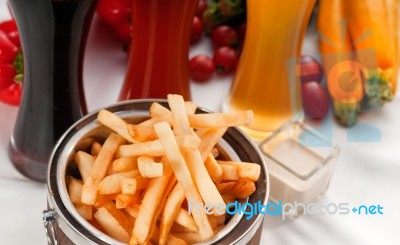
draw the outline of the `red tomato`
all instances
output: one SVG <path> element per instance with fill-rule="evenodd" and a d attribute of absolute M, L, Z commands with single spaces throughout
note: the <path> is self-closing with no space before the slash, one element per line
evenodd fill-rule
<path fill-rule="evenodd" d="M 238 60 L 238 56 L 233 48 L 224 46 L 226 47 L 221 47 L 217 49 L 214 53 L 213 58 L 216 68 L 217 75 L 218 74 L 226 74 L 234 70 L 235 67 Z"/>
<path fill-rule="evenodd" d="M 20 103 L 22 91 L 22 86 L 14 82 L 8 87 L 2 90 L 0 90 L 0 101 L 12 105 L 19 105 Z"/>
<path fill-rule="evenodd" d="M 203 24 L 201 20 L 201 19 L 196 16 L 193 19 L 191 31 L 191 43 L 195 43 L 199 41 L 201 39 L 203 32 Z"/>
<path fill-rule="evenodd" d="M 97 6 L 97 14 L 98 12 L 100 18 L 106 22 L 110 24 L 117 24 L 121 23 L 128 22 L 130 23 L 131 17 L 131 8 L 130 1 L 126 0 L 100 0 Z"/>
<path fill-rule="evenodd" d="M 189 67 L 190 77 L 195 81 L 199 82 L 203 82 L 209 80 L 212 76 L 214 72 L 215 68 L 214 62 L 213 61 L 210 57 L 203 55 L 198 55 L 189 60 Z"/>
<path fill-rule="evenodd" d="M 313 81 L 302 84 L 301 91 L 303 108 L 306 116 L 310 118 L 322 118 L 327 114 L 329 106 L 328 96 L 327 93 L 320 83 Z"/>
<path fill-rule="evenodd" d="M 12 63 L 16 57 L 16 56 L 18 52 L 18 47 L 11 41 L 10 40 L 4 32 L 0 30 L 0 63 Z"/>
<path fill-rule="evenodd" d="M 198 5 L 196 11 L 196 16 L 200 18 L 201 19 L 202 19 L 203 13 L 206 9 L 207 9 L 208 5 L 205 0 L 199 0 L 198 3 Z"/>
<path fill-rule="evenodd" d="M 323 75 L 323 71 L 322 67 L 318 61 L 314 58 L 310 56 L 304 55 L 302 55 L 300 61 L 300 70 L 301 82 L 303 83 L 311 81 L 321 82 Z"/>
<path fill-rule="evenodd" d="M 127 44 L 130 42 L 132 33 L 132 26 L 130 22 L 123 22 L 125 23 L 117 24 L 116 28 L 115 26 L 115 31 L 117 35 L 123 42 Z"/>
<path fill-rule="evenodd" d="M 0 90 L 4 89 L 9 86 L 14 82 L 14 77 L 16 73 L 16 71 L 13 65 L 12 64 L 0 63 Z"/>
<path fill-rule="evenodd" d="M 231 27 L 227 25 L 222 25 L 214 28 L 211 34 L 211 39 L 215 49 L 224 46 L 228 46 L 233 47 L 237 45 L 238 43 L 238 35 L 236 31 Z"/>
<path fill-rule="evenodd" d="M 20 39 L 16 23 L 12 18 L 11 20 L 5 21 L 0 23 L 0 30 L 2 30 L 15 45 L 19 47 L 21 46 Z"/>

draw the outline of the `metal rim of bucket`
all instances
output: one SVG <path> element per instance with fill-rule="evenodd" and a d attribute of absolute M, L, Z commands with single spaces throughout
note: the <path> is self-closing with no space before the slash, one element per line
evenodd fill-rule
<path fill-rule="evenodd" d="M 86 115 L 67 130 L 57 143 L 50 158 L 47 178 L 49 207 L 59 227 L 70 240 L 79 244 L 83 243 L 88 244 L 125 244 L 96 229 L 82 217 L 78 213 L 69 199 L 66 187 L 65 176 L 66 170 L 68 163 L 68 159 L 73 152 L 77 142 L 89 132 L 100 125 L 96 121 L 99 110 Z M 249 138 L 237 128 L 229 128 L 225 134 L 221 143 L 223 149 L 229 152 L 229 156 L 233 156 L 236 160 L 259 163 L 261 167 L 260 179 L 256 183 L 256 192 L 249 197 L 246 201 L 250 203 L 255 203 L 259 200 L 263 205 L 267 204 L 269 193 L 269 178 L 267 168 L 261 153 L 253 141 Z M 235 214 L 225 227 L 212 238 L 198 244 L 245 244 L 253 237 L 263 220 L 263 215 L 259 213 L 248 220 L 241 215 Z M 152 102 L 156 102 L 168 106 L 167 100 L 159 99 L 145 99 L 120 102 L 105 108 L 110 111 L 119 114 L 124 114 L 128 117 L 133 117 L 148 116 L 148 110 Z M 210 111 L 199 107 L 195 113 L 209 113 Z M 53 244 L 58 244 L 56 240 Z"/>

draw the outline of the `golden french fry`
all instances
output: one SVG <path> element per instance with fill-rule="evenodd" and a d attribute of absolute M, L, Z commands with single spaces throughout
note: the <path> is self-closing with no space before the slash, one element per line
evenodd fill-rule
<path fill-rule="evenodd" d="M 118 172 L 124 172 L 138 169 L 137 164 L 137 158 L 136 156 L 132 156 L 130 157 L 122 157 L 115 160 L 114 161 L 112 165 L 113 169 L 113 171 Z"/>
<path fill-rule="evenodd" d="M 189 115 L 187 116 L 191 127 L 196 128 L 203 128 L 222 127 L 245 126 L 251 125 L 254 119 L 253 110 L 248 110 L 246 111 L 237 112 L 223 113 L 217 113 L 199 114 Z"/>
<path fill-rule="evenodd" d="M 120 224 L 130 236 L 131 234 L 134 223 L 134 219 L 127 213 L 122 209 L 118 209 L 116 208 L 116 204 L 107 196 L 102 195 L 98 195 L 96 202 L 94 206 L 94 207 L 99 208 L 103 207 L 107 209 L 109 213 L 111 213 L 113 217 L 115 217 Z"/>
<path fill-rule="evenodd" d="M 83 183 L 82 180 L 78 180 L 74 178 L 71 178 L 69 183 L 68 190 L 69 195 L 72 203 L 81 203 L 81 199 Z"/>
<path fill-rule="evenodd" d="M 130 207 L 125 208 L 125 209 L 128 213 L 130 215 L 134 218 L 136 219 L 138 213 L 140 208 L 140 204 L 134 204 Z"/>
<path fill-rule="evenodd" d="M 228 194 L 237 184 L 237 182 L 235 181 L 230 181 L 232 182 L 228 182 L 220 183 L 216 185 L 218 190 L 221 194 L 222 195 Z"/>
<path fill-rule="evenodd" d="M 173 189 L 177 182 L 177 181 L 173 173 L 163 195 L 160 201 L 157 209 L 154 215 L 153 221 L 152 221 L 148 236 L 145 241 L 149 241 L 154 235 L 156 228 L 157 230 L 156 223 L 160 215 L 161 215 L 162 211 L 166 204 L 167 198 L 170 193 Z M 165 159 L 163 159 L 163 161 L 168 161 Z"/>
<path fill-rule="evenodd" d="M 99 208 L 95 214 L 94 215 L 95 218 L 109 235 L 123 242 L 129 242 L 129 235 L 125 230 L 119 223 L 115 217 L 113 217 L 111 213 L 105 208 Z"/>
<path fill-rule="evenodd" d="M 171 110 L 174 123 L 174 132 L 178 135 L 191 135 L 192 133 L 186 112 L 185 107 L 184 101 L 182 96 L 178 95 L 169 94 L 168 97 L 168 103 Z"/>
<path fill-rule="evenodd" d="M 149 111 L 151 118 L 164 117 L 171 117 L 172 120 L 172 116 L 171 111 L 160 104 L 156 102 L 154 102 L 150 107 Z"/>
<path fill-rule="evenodd" d="M 159 140 L 152 140 L 154 141 L 150 141 L 133 144 L 127 145 L 121 145 L 118 150 L 117 155 L 117 156 L 122 157 L 137 156 L 141 155 L 150 156 L 163 156 L 164 154 L 164 150 Z"/>
<path fill-rule="evenodd" d="M 99 184 L 98 187 L 98 193 L 101 194 L 105 195 L 119 193 L 122 191 L 121 183 L 124 178 L 133 178 L 139 175 L 139 171 L 137 170 L 130 170 L 132 171 L 118 173 L 106 176 Z"/>
<path fill-rule="evenodd" d="M 128 130 L 130 134 L 136 141 L 141 142 L 152 140 L 156 140 L 157 139 L 157 135 L 156 135 L 153 127 L 152 126 L 148 126 L 138 125 L 129 124 L 128 126 Z"/>
<path fill-rule="evenodd" d="M 163 164 L 159 162 L 155 162 L 153 158 L 145 156 L 141 156 L 137 158 L 138 168 L 141 176 L 145 178 L 149 178 L 160 177 L 163 175 Z"/>
<path fill-rule="evenodd" d="M 163 148 L 159 139 L 156 140 L 143 142 L 134 144 L 126 145 L 121 145 L 117 152 L 117 156 L 121 157 L 140 156 L 140 155 L 147 156 L 151 156 L 156 157 L 165 155 L 164 147 Z M 179 145 L 180 146 L 184 146 L 191 149 L 196 149 L 200 145 L 200 141 L 198 137 L 193 135 L 186 135 L 182 136 L 177 136 L 176 139 Z"/>
<path fill-rule="evenodd" d="M 214 148 L 216 147 L 212 148 L 211 153 L 214 158 L 217 158 L 219 156 L 219 152 L 218 148 Z"/>
<path fill-rule="evenodd" d="M 128 194 L 119 194 L 117 195 L 115 201 L 117 210 L 118 209 L 127 208 L 131 207 L 135 204 L 139 204 L 140 203 L 141 193 L 138 192 L 132 195 Z"/>
<path fill-rule="evenodd" d="M 171 126 L 173 125 L 172 116 L 162 117 L 164 116 L 160 116 L 158 117 L 151 118 L 149 119 L 144 121 L 139 124 L 138 125 L 150 127 L 153 127 L 155 123 L 161 122 L 164 121 L 168 122 Z"/>
<path fill-rule="evenodd" d="M 179 183 L 177 183 L 174 188 L 169 195 L 166 201 L 164 209 L 162 213 L 160 225 L 160 238 L 158 242 L 160 245 L 164 245 L 166 243 L 169 232 L 175 218 L 176 217 L 185 198 L 185 194 L 182 188 Z"/>
<path fill-rule="evenodd" d="M 188 213 L 188 211 L 182 208 L 180 208 L 178 213 L 174 221 L 178 224 L 186 228 L 187 229 L 191 232 L 198 232 L 198 228 L 197 228 L 192 216 Z"/>
<path fill-rule="evenodd" d="M 95 159 L 94 157 L 87 153 L 82 151 L 78 151 L 75 155 L 75 161 L 77 165 L 83 181 L 85 183 L 89 175 L 94 163 Z"/>
<path fill-rule="evenodd" d="M 239 176 L 237 167 L 233 165 L 220 164 L 220 166 L 222 170 L 223 174 L 222 175 L 222 181 L 228 181 L 239 180 Z"/>
<path fill-rule="evenodd" d="M 142 201 L 135 223 L 130 241 L 131 244 L 140 244 L 144 243 L 148 235 L 153 218 L 159 203 L 166 188 L 169 180 L 172 174 L 171 168 L 167 164 L 164 167 L 164 175 L 161 177 L 151 179 Z"/>
<path fill-rule="evenodd" d="M 200 152 L 197 150 L 186 150 L 184 156 L 185 160 L 195 184 L 196 185 L 203 200 L 205 204 L 212 204 L 216 206 L 220 210 L 225 211 L 225 205 L 224 201 L 222 197 L 218 191 L 210 176 L 208 173 L 201 156 Z M 221 212 L 214 212 L 215 215 L 221 214 Z M 212 210 L 216 211 L 213 206 Z"/>
<path fill-rule="evenodd" d="M 111 133 L 106 140 L 103 145 L 95 161 L 87 179 L 83 186 L 81 199 L 84 204 L 92 205 L 95 203 L 97 194 L 97 189 L 100 182 L 104 177 L 117 149 L 124 141 L 122 137 L 114 133 Z"/>
<path fill-rule="evenodd" d="M 166 243 L 166 245 L 187 245 L 187 243 L 183 240 L 176 237 L 171 234 L 169 234 Z M 154 231 L 152 237 L 151 236 L 151 241 L 156 244 L 158 244 L 159 238 L 159 231 L 157 227 L 154 227 Z"/>
<path fill-rule="evenodd" d="M 165 150 L 170 165 L 174 172 L 176 178 L 181 185 L 185 193 L 187 200 L 192 200 L 195 205 L 199 204 L 202 206 L 203 204 L 201 198 L 193 181 L 191 177 L 190 172 L 186 164 L 184 159 L 179 150 L 179 148 L 172 131 L 168 123 L 164 122 L 161 122 L 154 125 L 157 134 Z M 197 226 L 199 229 L 199 233 L 203 240 L 210 238 L 214 234 L 206 215 L 203 210 L 199 209 L 197 212 L 194 208 L 193 217 Z"/>
<path fill-rule="evenodd" d="M 94 156 L 94 157 L 98 155 L 101 149 L 102 145 L 96 141 L 95 140 L 92 144 L 91 149 L 91 155 Z"/>
<path fill-rule="evenodd" d="M 246 198 L 254 193 L 256 189 L 254 182 L 251 180 L 246 178 L 242 178 L 241 180 L 240 178 L 237 184 L 227 195 L 229 195 L 236 198 Z"/>
<path fill-rule="evenodd" d="M 86 220 L 92 220 L 93 210 L 92 211 L 92 206 L 90 205 L 83 204 L 79 203 L 75 203 L 74 205 L 79 214 Z"/>
<path fill-rule="evenodd" d="M 236 166 L 237 167 L 238 173 L 239 178 L 247 178 L 253 181 L 257 181 L 260 175 L 261 167 L 260 165 L 254 163 L 244 162 L 224 161 L 220 161 L 219 159 L 218 163 L 221 164 Z"/>
<path fill-rule="evenodd" d="M 129 133 L 128 130 L 127 123 L 122 119 L 113 113 L 104 109 L 98 113 L 98 117 L 97 118 L 99 122 L 100 122 L 117 133 L 128 141 L 132 143 L 136 142 Z"/>
<path fill-rule="evenodd" d="M 212 150 L 225 133 L 227 129 L 227 128 L 222 127 L 224 128 L 210 128 L 206 130 L 199 130 L 195 133 L 200 137 L 201 141 L 199 148 L 198 148 L 202 156 L 203 161 L 205 161 Z"/>
<path fill-rule="evenodd" d="M 222 181 L 222 177 L 223 173 L 222 169 L 218 163 L 215 159 L 213 155 L 210 153 L 205 162 L 205 166 L 210 176 L 214 183 L 219 183 Z"/>
<path fill-rule="evenodd" d="M 121 190 L 122 194 L 135 194 L 137 191 L 145 189 L 148 187 L 149 179 L 147 178 L 145 178 L 139 175 L 134 178 L 126 178 L 122 179 L 121 184 Z"/>
<path fill-rule="evenodd" d="M 222 214 L 224 215 L 217 216 L 211 215 L 213 216 L 208 216 L 210 220 L 214 220 L 213 222 L 217 225 L 215 226 L 224 225 L 225 223 L 226 217 L 226 213 Z"/>

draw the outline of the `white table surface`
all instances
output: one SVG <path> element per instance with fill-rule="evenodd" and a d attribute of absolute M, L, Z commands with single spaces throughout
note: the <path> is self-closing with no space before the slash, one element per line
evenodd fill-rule
<path fill-rule="evenodd" d="M 400 244 L 400 140 L 400 95 L 398 94 L 393 101 L 380 110 L 362 114 L 359 122 L 374 125 L 381 130 L 381 142 L 348 142 L 345 129 L 333 123 L 333 141 L 341 146 L 341 151 L 330 187 L 321 201 L 325 203 L 331 202 L 335 203 L 346 202 L 352 205 L 380 205 L 384 207 L 384 215 L 330 215 L 304 216 L 292 221 L 288 220 L 282 221 L 279 217 L 271 216 L 265 217 L 261 244 L 282 245 L 311 245 L 315 244 L 336 245 Z M 13 167 L 7 156 L 7 146 L 17 114 L 17 108 L 0 103 L 0 244 L 46 244 L 41 215 L 46 206 L 46 186 L 28 180 L 19 174 Z M 85 92 L 89 111 L 115 102 L 122 82 L 127 61 L 126 56 L 120 49 L 118 41 L 101 25 L 95 20 L 90 33 L 84 68 Z M 229 89 L 231 77 L 220 78 L 216 77 L 206 85 L 191 84 L 193 100 L 199 105 L 216 111 L 220 110 L 220 106 Z M 303 53 L 316 54 L 316 35 L 309 35 L 303 49 Z M 203 39 L 202 44 L 192 47 L 191 55 L 198 53 L 211 53 L 210 45 Z M 0 0 L 0 21 L 10 18 L 5 0 Z"/>

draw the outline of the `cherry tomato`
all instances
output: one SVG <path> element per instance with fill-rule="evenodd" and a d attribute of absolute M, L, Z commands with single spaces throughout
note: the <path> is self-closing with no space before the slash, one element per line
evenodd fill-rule
<path fill-rule="evenodd" d="M 130 22 L 126 22 L 118 24 L 117 25 L 115 28 L 115 32 L 120 39 L 125 43 L 127 44 L 130 42 L 132 33 L 132 26 Z"/>
<path fill-rule="evenodd" d="M 130 22 L 131 16 L 131 8 L 130 1 L 128 0 L 100 0 L 97 6 L 97 12 L 99 15 L 99 17 L 107 23 L 111 24 L 115 24 L 127 22 Z"/>
<path fill-rule="evenodd" d="M 0 62 L 3 63 L 12 63 L 14 60 L 18 52 L 18 47 L 11 41 L 10 40 L 4 32 L 0 30 Z"/>
<path fill-rule="evenodd" d="M 0 23 L 0 30 L 2 30 L 15 45 L 19 47 L 21 46 L 20 39 L 16 23 L 12 18 L 11 20 L 5 21 Z"/>
<path fill-rule="evenodd" d="M 224 46 L 226 47 L 221 47 L 217 49 L 214 53 L 213 58 L 216 68 L 217 75 L 218 74 L 226 74 L 234 70 L 235 67 L 238 60 L 238 56 L 233 48 Z"/>
<path fill-rule="evenodd" d="M 0 101 L 12 105 L 19 105 L 20 103 L 22 91 L 22 86 L 15 82 L 6 88 L 2 90 L 0 90 Z"/>
<path fill-rule="evenodd" d="M 233 47 L 237 45 L 238 43 L 238 35 L 236 31 L 231 27 L 227 25 L 222 25 L 214 28 L 211 34 L 211 39 L 215 49 L 224 46 L 228 46 Z"/>
<path fill-rule="evenodd" d="M 203 32 L 203 25 L 201 19 L 199 17 L 195 16 L 193 19 L 191 33 L 191 43 L 195 43 L 199 41 L 201 39 Z"/>
<path fill-rule="evenodd" d="M 189 60 L 189 67 L 190 77 L 195 81 L 199 82 L 203 82 L 209 80 L 212 76 L 214 72 L 215 68 L 214 62 L 213 61 L 210 57 L 203 55 L 198 55 Z"/>
<path fill-rule="evenodd" d="M 322 67 L 318 61 L 314 58 L 310 56 L 304 55 L 303 55 L 300 60 L 300 70 L 301 82 L 304 83 L 311 81 L 321 82 L 323 75 L 323 71 Z"/>
<path fill-rule="evenodd" d="M 13 65 L 12 64 L 0 63 L 0 90 L 4 89 L 9 86 L 15 81 L 13 80 L 16 73 L 16 71 Z"/>
<path fill-rule="evenodd" d="M 327 114 L 329 105 L 328 97 L 327 93 L 320 83 L 314 81 L 310 81 L 302 84 L 301 91 L 303 108 L 306 116 L 310 118 L 322 118 Z"/>
<path fill-rule="evenodd" d="M 199 0 L 198 3 L 196 11 L 196 14 L 195 15 L 201 19 L 202 19 L 203 13 L 208 7 L 208 5 L 205 0 Z"/>

